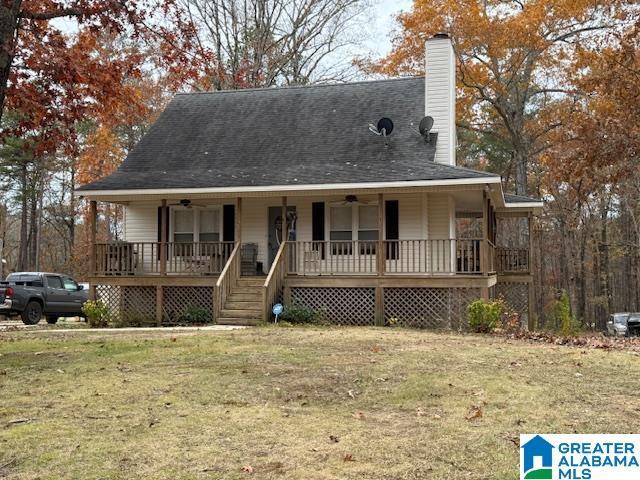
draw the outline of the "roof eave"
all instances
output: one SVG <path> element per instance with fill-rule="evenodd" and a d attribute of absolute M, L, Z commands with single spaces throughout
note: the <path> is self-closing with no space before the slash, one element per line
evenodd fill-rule
<path fill-rule="evenodd" d="M 219 187 L 201 188 L 169 188 L 147 189 L 99 190 L 90 190 L 76 189 L 75 194 L 87 198 L 101 198 L 130 196 L 152 196 L 165 195 L 169 196 L 180 195 L 207 194 L 258 193 L 306 191 L 342 190 L 419 187 L 442 186 L 469 185 L 498 184 L 502 181 L 498 175 L 470 178 L 383 182 L 349 183 L 323 184 L 299 184 L 264 186 Z"/>

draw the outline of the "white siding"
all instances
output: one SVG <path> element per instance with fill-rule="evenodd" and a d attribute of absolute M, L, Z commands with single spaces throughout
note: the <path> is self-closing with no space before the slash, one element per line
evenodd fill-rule
<path fill-rule="evenodd" d="M 456 165 L 455 94 L 455 74 L 456 64 L 454 52 L 449 38 L 433 38 L 426 41 L 426 99 L 425 112 L 435 120 L 432 131 L 438 133 L 437 146 L 435 157 L 435 161 L 439 163 Z"/>
<path fill-rule="evenodd" d="M 125 207 L 125 217 L 124 228 L 125 240 L 129 242 L 155 242 L 158 240 L 157 235 L 157 205 L 143 204 L 130 204 Z"/>

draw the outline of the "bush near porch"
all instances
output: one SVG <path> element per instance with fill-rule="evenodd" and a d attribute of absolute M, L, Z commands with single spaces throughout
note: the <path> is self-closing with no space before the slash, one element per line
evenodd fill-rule
<path fill-rule="evenodd" d="M 533 432 L 634 433 L 640 430 L 640 416 L 637 410 L 637 386 L 640 382 L 640 359 L 635 352 L 538 344 L 500 337 L 375 328 L 281 328 L 267 327 L 231 332 L 178 334 L 161 330 L 153 332 L 0 333 L 0 378 L 2 397 L 0 412 L 0 477 L 11 479 L 35 478 L 278 479 L 413 479 L 424 478 L 513 479 L 518 475 L 518 434 Z"/>

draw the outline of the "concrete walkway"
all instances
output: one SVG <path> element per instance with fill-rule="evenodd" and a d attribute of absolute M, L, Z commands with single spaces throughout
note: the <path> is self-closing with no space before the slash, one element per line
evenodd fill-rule
<path fill-rule="evenodd" d="M 223 325 L 189 326 L 165 327 L 137 327 L 115 328 L 87 328 L 85 322 L 77 320 L 68 320 L 62 321 L 55 326 L 49 326 L 43 319 L 38 325 L 25 325 L 19 320 L 11 320 L 0 321 L 0 332 L 13 332 L 22 331 L 32 333 L 72 333 L 79 332 L 102 333 L 148 332 L 157 333 L 204 332 L 227 331 L 249 328 L 245 326 Z M 68 325 L 71 328 L 64 328 Z"/>

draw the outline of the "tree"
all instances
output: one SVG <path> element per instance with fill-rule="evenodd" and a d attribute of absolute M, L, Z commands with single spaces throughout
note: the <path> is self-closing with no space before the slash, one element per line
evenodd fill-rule
<path fill-rule="evenodd" d="M 458 61 L 458 78 L 462 93 L 459 126 L 486 136 L 495 137 L 509 146 L 517 194 L 528 194 L 529 169 L 531 161 L 547 149 L 549 133 L 562 126 L 562 119 L 556 120 L 546 115 L 561 95 L 572 95 L 576 93 L 565 80 L 575 66 L 573 61 L 576 48 L 582 43 L 602 41 L 604 33 L 627 21 L 631 6 L 624 0 L 560 0 L 552 2 L 545 0 L 416 0 L 411 11 L 398 17 L 402 30 L 391 55 L 371 67 L 373 71 L 387 74 L 410 73 L 423 73 L 424 41 L 436 33 L 448 32 L 452 37 Z"/>
<path fill-rule="evenodd" d="M 199 49 L 194 41 L 194 28 L 173 0 L 78 0 L 71 2 L 60 0 L 1 0 L 0 5 L 0 121 L 4 112 L 7 97 L 22 97 L 24 84 L 29 82 L 34 73 L 28 66 L 34 62 L 43 61 L 52 66 L 61 66 L 66 47 L 65 36 L 50 20 L 60 18 L 72 18 L 76 20 L 79 28 L 97 38 L 106 31 L 112 35 L 127 34 L 135 38 L 159 40 L 159 51 L 163 54 L 168 65 L 177 69 L 190 70 L 212 60 L 208 52 Z"/>
<path fill-rule="evenodd" d="M 212 83 L 215 89 L 231 89 L 270 86 L 278 84 L 297 85 L 320 81 L 343 80 L 352 68 L 351 63 L 340 62 L 336 53 L 358 42 L 358 37 L 353 32 L 361 15 L 369 7 L 369 0 L 181 0 L 194 22 L 198 27 L 199 42 L 213 50 L 218 61 Z"/>

